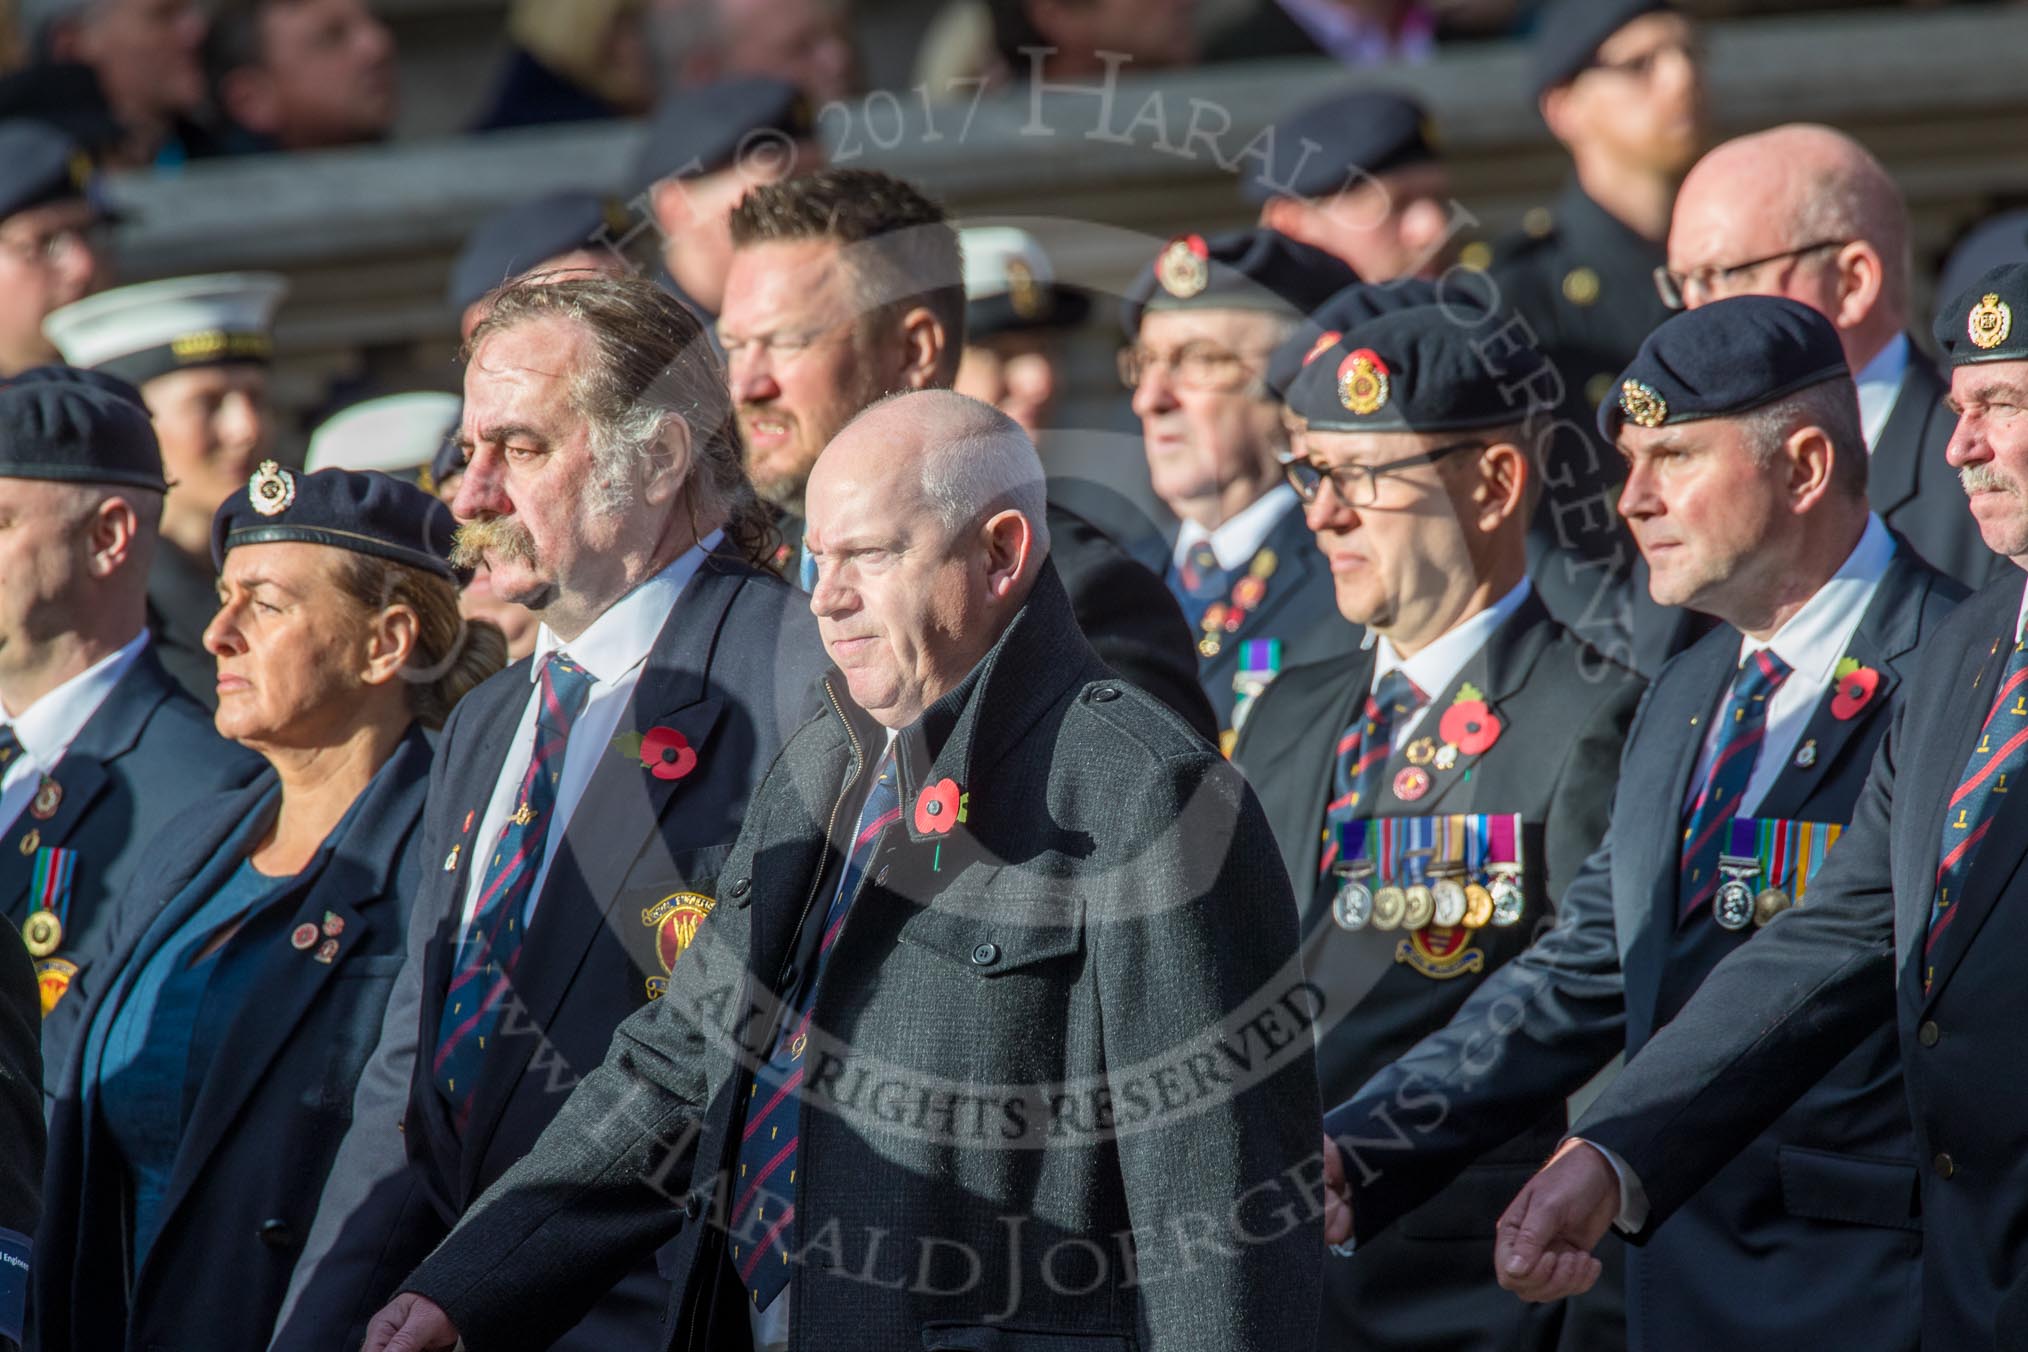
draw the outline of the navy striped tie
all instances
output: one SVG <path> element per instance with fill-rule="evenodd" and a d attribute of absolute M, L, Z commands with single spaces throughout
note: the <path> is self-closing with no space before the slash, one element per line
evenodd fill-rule
<path fill-rule="evenodd" d="M 1764 738 L 1767 703 L 1792 672 L 1792 668 L 1770 649 L 1762 649 L 1743 663 L 1720 710 L 1715 752 L 1706 780 L 1687 812 L 1680 863 L 1679 925 L 1687 922 L 1716 895 L 1724 827 L 1737 815 Z"/>
<path fill-rule="evenodd" d="M 1367 698 L 1360 718 L 1344 733 L 1337 744 L 1333 772 L 1332 798 L 1327 802 L 1324 846 L 1320 861 L 1320 875 L 1328 876 L 1338 854 L 1337 826 L 1358 816 L 1360 807 L 1365 804 L 1367 817 L 1380 791 L 1384 769 L 1391 756 L 1393 735 L 1401 720 L 1426 703 L 1428 698 L 1399 667 L 1383 675 Z"/>

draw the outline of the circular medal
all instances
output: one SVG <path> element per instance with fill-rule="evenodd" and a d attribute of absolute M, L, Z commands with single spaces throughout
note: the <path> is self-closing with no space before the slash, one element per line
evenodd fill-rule
<path fill-rule="evenodd" d="M 1713 901 L 1713 916 L 1721 927 L 1733 931 L 1744 929 L 1754 918 L 1755 902 L 1753 890 L 1743 881 L 1733 877 L 1718 888 Z"/>
<path fill-rule="evenodd" d="M 1440 771 L 1450 771 L 1456 767 L 1459 756 L 1459 749 L 1454 745 L 1446 744 L 1434 753 L 1433 760 L 1436 769 Z"/>
<path fill-rule="evenodd" d="M 54 912 L 46 909 L 39 909 L 30 913 L 23 923 L 21 931 L 27 950 L 31 956 L 38 959 L 48 957 L 58 949 L 62 939 L 63 927 L 59 918 Z"/>
<path fill-rule="evenodd" d="M 301 951 L 307 951 L 316 945 L 320 937 L 319 930 L 315 924 L 305 922 L 294 929 L 291 936 L 292 946 Z"/>
<path fill-rule="evenodd" d="M 1525 910 L 1525 893 L 1519 881 L 1510 876 L 1501 876 L 1492 883 L 1490 890 L 1494 905 L 1492 924 L 1497 927 L 1510 927 L 1520 922 Z"/>
<path fill-rule="evenodd" d="M 1397 798 L 1405 802 L 1416 801 L 1425 795 L 1431 787 L 1431 778 L 1427 771 L 1415 766 L 1402 768 L 1393 781 L 1393 790 Z"/>
<path fill-rule="evenodd" d="M 1367 926 L 1374 914 L 1374 894 L 1364 883 L 1356 879 L 1346 879 L 1334 895 L 1332 906 L 1333 920 L 1339 927 L 1348 931 L 1357 931 Z"/>
<path fill-rule="evenodd" d="M 1490 922 L 1494 913 L 1494 900 L 1492 894 L 1481 884 L 1474 882 L 1466 885 L 1464 890 L 1467 901 L 1463 924 L 1470 929 L 1482 928 Z"/>
<path fill-rule="evenodd" d="M 1420 737 L 1410 742 L 1404 750 L 1404 758 L 1413 766 L 1427 766 L 1438 756 L 1435 742 L 1430 737 Z"/>
<path fill-rule="evenodd" d="M 1756 927 L 1764 927 L 1793 904 L 1787 893 L 1780 888 L 1768 888 L 1759 893 L 1755 898 L 1753 920 Z"/>
<path fill-rule="evenodd" d="M 41 780 L 29 806 L 30 815 L 36 819 L 46 821 L 53 817 L 61 804 L 62 796 L 62 788 L 55 780 L 45 776 Z"/>
<path fill-rule="evenodd" d="M 1404 895 L 1404 911 L 1402 919 L 1403 929 L 1418 930 L 1429 925 L 1434 915 L 1434 900 L 1431 889 L 1427 886 L 1418 884 L 1407 888 Z"/>
<path fill-rule="evenodd" d="M 1464 887 L 1453 879 L 1445 878 L 1434 882 L 1430 888 L 1434 905 L 1433 919 L 1436 924 L 1448 927 L 1456 927 L 1463 923 L 1469 904 Z"/>
<path fill-rule="evenodd" d="M 1389 885 L 1373 891 L 1373 910 L 1371 918 L 1372 927 L 1379 930 L 1392 930 L 1401 926 L 1406 905 L 1406 895 L 1400 887 Z"/>

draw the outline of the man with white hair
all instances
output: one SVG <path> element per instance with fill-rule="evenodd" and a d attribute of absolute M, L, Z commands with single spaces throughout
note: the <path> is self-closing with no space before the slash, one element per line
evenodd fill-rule
<path fill-rule="evenodd" d="M 1982 540 L 1944 451 L 1957 420 L 1946 404 L 1944 383 L 1907 334 L 1910 298 L 1910 225 L 1904 195 L 1876 158 L 1850 137 L 1828 127 L 1793 123 L 1728 141 L 1706 154 L 1689 173 L 1676 200 L 1668 238 L 1668 265 L 1656 273 L 1661 296 L 1672 308 L 1692 308 L 1736 294 L 1781 295 L 1812 306 L 1835 324 L 1858 388 L 1872 508 L 1932 566 L 1973 587 L 2004 572 L 2005 564 Z"/>
<path fill-rule="evenodd" d="M 1315 1080 L 1291 895 L 1263 814 L 1239 775 L 1165 706 L 1114 677 L 1082 638 L 1049 558 L 1041 464 L 1016 423 L 964 395 L 926 391 L 876 404 L 829 445 L 812 475 L 810 534 L 820 573 L 811 601 L 832 660 L 826 711 L 796 734 L 760 789 L 726 868 L 733 903 L 706 921 L 663 1002 L 621 1026 L 605 1065 L 576 1091 L 552 1127 L 372 1323 L 370 1350 L 540 1345 L 576 1317 L 602 1277 L 658 1249 L 678 1286 L 671 1345 L 802 1349 L 996 1346 L 1014 1326 L 1022 1343 L 1239 1351 L 1311 1346 L 1316 1305 Z"/>
<path fill-rule="evenodd" d="M 470 347 L 460 441 L 467 456 L 455 501 L 459 561 L 487 565 L 496 594 L 541 616 L 536 652 L 465 697 L 445 727 L 424 827 L 429 868 L 416 902 L 407 961 L 277 1331 L 281 1346 L 357 1346 L 356 1322 L 536 1138 L 565 1101 L 560 1091 L 598 1063 L 621 1020 L 661 996 L 700 919 L 720 904 L 724 857 L 762 774 L 805 714 L 822 653 L 799 595 L 754 564 L 770 538 L 742 470 L 721 369 L 690 310 L 650 282 L 624 277 L 516 282 L 495 295 Z M 648 1344 L 658 1328 L 669 1288 L 644 1254 L 638 1264 L 608 1268 L 554 1346 L 584 1350 Z"/>

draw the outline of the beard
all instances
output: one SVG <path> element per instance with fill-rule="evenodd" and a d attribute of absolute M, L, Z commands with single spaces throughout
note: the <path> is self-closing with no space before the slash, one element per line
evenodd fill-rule
<path fill-rule="evenodd" d="M 525 525 L 512 517 L 460 523 L 455 532 L 451 560 L 453 567 L 467 570 L 490 564 L 509 562 L 533 566 L 538 562 L 538 554 L 532 536 Z"/>

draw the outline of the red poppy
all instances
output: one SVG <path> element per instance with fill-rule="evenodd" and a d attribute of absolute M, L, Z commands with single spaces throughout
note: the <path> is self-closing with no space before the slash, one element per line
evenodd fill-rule
<path fill-rule="evenodd" d="M 1839 678 L 1831 706 L 1832 716 L 1841 721 L 1847 721 L 1855 717 L 1868 706 L 1878 692 L 1881 676 L 1876 669 L 1860 666 Z"/>
<path fill-rule="evenodd" d="M 643 767 L 658 779 L 675 780 L 683 778 L 694 770 L 698 762 L 697 754 L 682 733 L 672 728 L 655 726 L 641 737 L 640 754 Z"/>
<path fill-rule="evenodd" d="M 917 800 L 914 816 L 915 829 L 920 833 L 946 835 L 959 823 L 961 790 L 953 780 L 946 778 L 924 788 Z"/>
<path fill-rule="evenodd" d="M 1493 747 L 1503 732 L 1503 725 L 1483 700 L 1464 700 L 1453 704 L 1441 718 L 1439 732 L 1444 741 L 1456 746 L 1461 754 L 1471 756 L 1481 755 Z"/>

